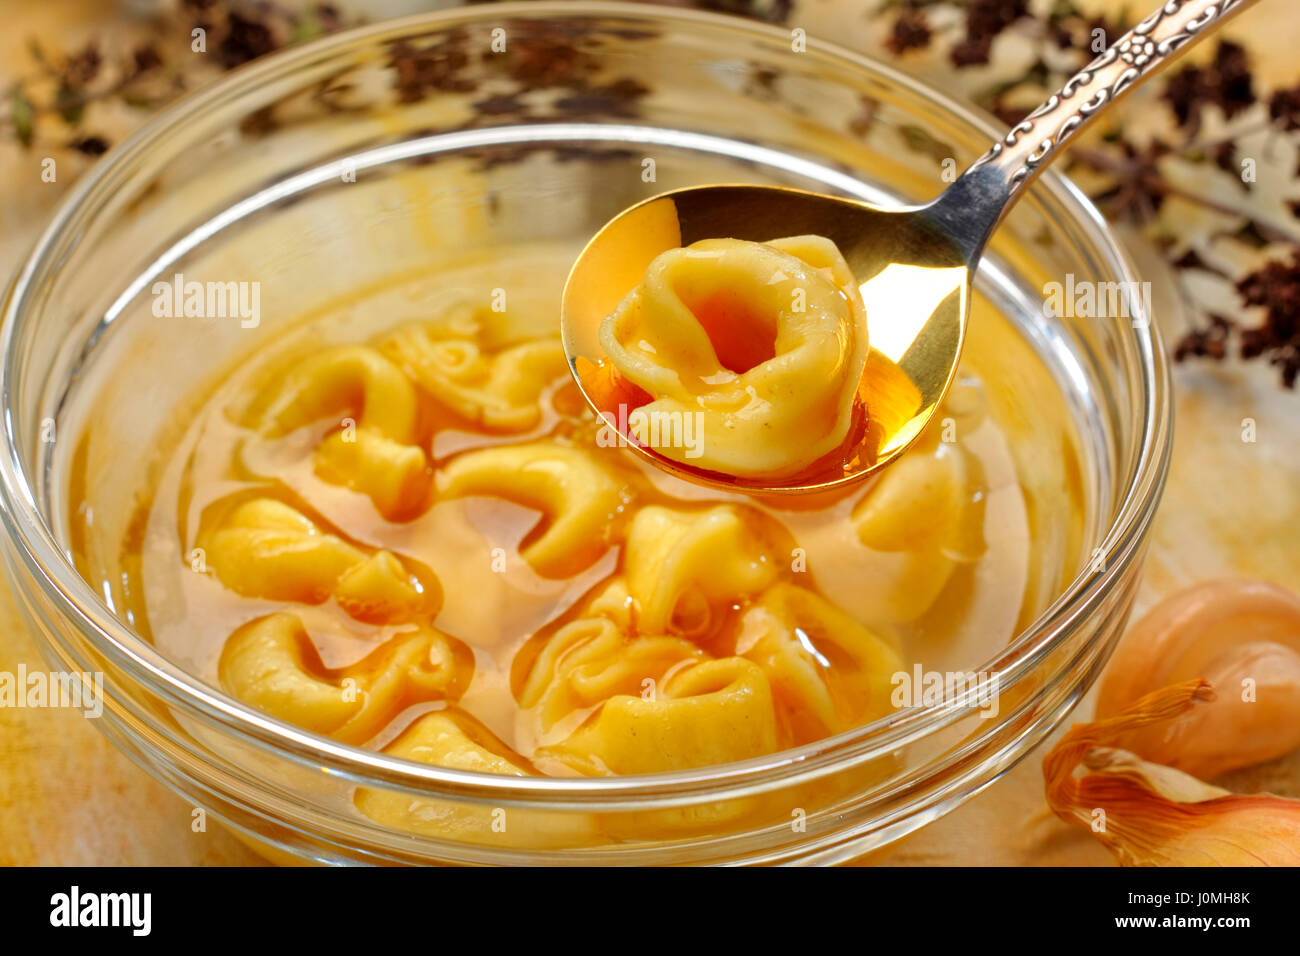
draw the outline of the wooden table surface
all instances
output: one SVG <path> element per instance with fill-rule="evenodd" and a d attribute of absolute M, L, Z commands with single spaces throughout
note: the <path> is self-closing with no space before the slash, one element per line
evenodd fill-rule
<path fill-rule="evenodd" d="M 1176 368 L 1176 435 L 1172 473 L 1153 534 L 1138 611 L 1171 592 L 1207 578 L 1248 574 L 1300 590 L 1300 394 L 1281 391 L 1271 368 L 1230 364 Z M 76 710 L 0 708 L 0 864 L 193 864 L 210 865 L 257 864 L 260 859 L 218 826 L 192 833 L 191 807 L 121 755 Z M 1042 801 L 1041 747 L 994 785 L 953 813 L 877 857 L 877 861 L 901 864 L 1110 865 L 1110 855 L 1086 834 L 1051 817 Z M 29 35 L 69 49 L 104 27 L 121 25 L 124 10 L 115 4 L 75 0 L 53 3 L 0 0 L 0 84 L 8 85 L 7 70 L 22 60 Z M 43 185 L 40 179 L 40 155 L 0 140 L 0 269 L 7 278 L 74 177 Z M 1263 65 L 1258 76 L 1293 83 L 1298 79 L 1294 56 L 1300 29 L 1267 21 L 1263 5 L 1238 19 L 1233 35 L 1246 38 Z M 809 33 L 862 49 L 879 42 L 852 4 L 832 5 L 808 0 L 804 23 Z M 7 586 L 0 583 L 0 671 L 45 667 L 16 613 Z M 1300 754 L 1234 775 L 1228 785 L 1300 796 Z M 1252 444 L 1241 441 L 1241 421 L 1254 418 L 1259 439 Z M 1087 717 L 1091 704 L 1086 700 L 1074 716 Z"/>

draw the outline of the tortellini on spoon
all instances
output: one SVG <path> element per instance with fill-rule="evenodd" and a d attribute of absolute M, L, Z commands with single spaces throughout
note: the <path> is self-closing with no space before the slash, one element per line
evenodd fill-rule
<path fill-rule="evenodd" d="M 867 316 L 853 273 L 832 241 L 820 236 L 796 236 L 763 243 L 715 238 L 662 253 L 652 261 L 643 278 L 600 327 L 600 343 L 611 363 L 583 384 L 604 414 L 626 416 L 628 437 L 670 459 L 692 467 L 742 478 L 779 478 L 799 474 L 842 446 L 853 428 L 858 388 L 868 356 Z M 633 415 L 608 406 L 630 394 L 643 398 Z M 698 440 L 687 443 L 675 437 L 694 434 Z"/>

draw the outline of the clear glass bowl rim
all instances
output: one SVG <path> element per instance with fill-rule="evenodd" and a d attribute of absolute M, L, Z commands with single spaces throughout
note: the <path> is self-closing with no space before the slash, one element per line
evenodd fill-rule
<path fill-rule="evenodd" d="M 652 775 L 573 779 L 540 777 L 509 778 L 422 765 L 315 735 L 247 706 L 176 666 L 109 611 L 63 553 L 36 505 L 34 490 L 22 465 L 15 417 L 8 405 L 22 374 L 14 342 L 39 278 L 53 274 L 63 248 L 75 241 L 78 224 L 138 156 L 178 125 L 353 44 L 376 44 L 408 34 L 509 19 L 569 18 L 694 23 L 788 44 L 790 34 L 782 28 L 733 16 L 635 3 L 569 1 L 475 5 L 384 21 L 321 38 L 250 63 L 164 109 L 78 180 L 29 254 L 9 290 L 0 327 L 0 402 L 4 403 L 0 442 L 0 518 L 18 559 L 56 608 L 109 661 L 172 705 L 236 733 L 269 753 L 351 780 L 419 794 L 438 793 L 478 803 L 493 802 L 552 809 L 630 809 L 684 805 L 705 795 L 714 800 L 791 785 L 880 757 L 945 726 L 978 701 L 961 699 L 905 711 L 814 743 L 741 762 Z M 995 675 L 1003 692 L 1028 675 L 1075 631 L 1139 556 L 1168 472 L 1172 430 L 1169 372 L 1157 330 L 1149 320 L 1133 328 L 1142 387 L 1140 453 L 1108 531 L 1097 547 L 1099 555 L 1034 622 L 980 669 Z M 807 52 L 875 76 L 996 139 L 1004 132 L 987 118 L 900 71 L 826 41 L 808 37 Z M 1128 278 L 1133 268 L 1102 215 L 1078 188 L 1058 173 L 1048 169 L 1034 187 L 1068 206 L 1089 231 L 1115 272 Z"/>

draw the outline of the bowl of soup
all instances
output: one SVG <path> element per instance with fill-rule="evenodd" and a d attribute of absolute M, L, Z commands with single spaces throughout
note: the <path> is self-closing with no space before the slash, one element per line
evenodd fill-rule
<path fill-rule="evenodd" d="M 931 424 L 899 461 L 861 485 L 793 497 L 686 481 L 632 453 L 628 431 L 591 413 L 559 346 L 559 303 L 568 270 L 589 236 L 624 207 L 673 188 L 712 183 L 761 182 L 904 206 L 939 192 L 945 160 L 971 162 L 997 132 L 991 121 L 877 62 L 773 27 L 715 15 L 621 4 L 576 3 L 465 8 L 353 30 L 253 63 L 161 114 L 78 183 L 4 298 L 1 481 L 7 562 L 17 601 L 53 668 L 103 675 L 103 731 L 147 770 L 273 860 L 341 863 L 622 864 L 847 862 L 901 837 L 976 794 L 1048 735 L 1090 685 L 1126 622 L 1167 464 L 1172 422 L 1160 339 L 1141 305 L 1112 318 L 1058 316 L 1043 305 L 1053 282 L 1134 283 L 1133 266 L 1097 212 L 1066 179 L 1047 173 L 1002 225 L 975 281 L 969 334 L 956 380 Z M 807 420 L 798 383 L 762 394 L 782 427 L 737 437 L 716 431 L 725 416 L 682 414 L 640 420 L 681 461 L 716 453 L 747 463 L 782 454 Z M 738 377 L 775 354 L 759 333 L 713 349 Z M 825 249 L 773 227 L 773 248 L 826 271 Z M 628 334 L 626 345 L 656 359 L 652 334 Z M 713 273 L 695 283 L 702 297 L 731 280 Z M 898 295 L 935 295 L 923 282 Z"/>

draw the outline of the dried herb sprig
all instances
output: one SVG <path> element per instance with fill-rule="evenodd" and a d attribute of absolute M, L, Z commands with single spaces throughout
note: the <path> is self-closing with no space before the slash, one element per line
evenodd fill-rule
<path fill-rule="evenodd" d="M 966 5 L 965 35 L 949 51 L 950 60 L 958 67 L 988 64 L 994 39 L 1012 24 L 1029 15 L 1028 0 L 971 0 Z"/>
<path fill-rule="evenodd" d="M 1188 132 L 1189 138 L 1199 131 L 1204 112 L 1209 105 L 1218 106 L 1226 119 L 1230 119 L 1257 102 L 1246 50 L 1238 44 L 1227 41 L 1219 41 L 1213 60 L 1206 66 L 1187 66 L 1171 74 L 1165 81 L 1163 97 L 1170 105 L 1180 126 Z"/>
<path fill-rule="evenodd" d="M 12 85 L 6 97 L 8 112 L 0 104 L 0 136 L 7 132 L 25 148 L 32 148 L 39 139 L 50 139 L 87 156 L 101 155 L 110 145 L 106 133 L 85 129 L 88 108 L 94 104 L 117 102 L 133 108 L 154 110 L 219 72 L 233 68 L 289 44 L 343 28 L 347 25 L 335 6 L 324 2 L 293 9 L 268 0 L 183 0 L 177 8 L 150 21 L 143 37 L 122 52 L 110 54 L 108 37 L 97 38 L 69 53 L 50 51 L 33 39 L 28 46 L 33 70 Z M 204 48 L 211 56 L 193 56 L 192 30 L 204 30 Z M 45 120 L 56 118 L 61 122 L 45 137 Z"/>
<path fill-rule="evenodd" d="M 1236 286 L 1244 304 L 1264 309 L 1264 321 L 1258 326 L 1240 330 L 1240 352 L 1243 358 L 1265 357 L 1270 363 L 1279 367 L 1283 383 L 1293 389 L 1300 373 L 1300 248 L 1293 248 L 1290 261 L 1272 261 L 1241 279 Z"/>

